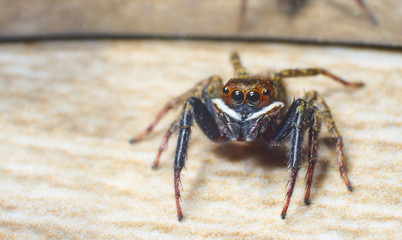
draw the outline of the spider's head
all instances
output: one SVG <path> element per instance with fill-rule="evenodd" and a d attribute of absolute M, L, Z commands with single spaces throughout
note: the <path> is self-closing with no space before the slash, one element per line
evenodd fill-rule
<path fill-rule="evenodd" d="M 271 81 L 267 79 L 255 78 L 245 79 L 233 78 L 228 81 L 222 88 L 221 93 L 221 97 L 225 104 L 231 108 L 235 108 L 239 106 L 246 105 L 251 107 L 262 108 L 271 104 L 274 100 L 274 90 L 273 85 Z"/>

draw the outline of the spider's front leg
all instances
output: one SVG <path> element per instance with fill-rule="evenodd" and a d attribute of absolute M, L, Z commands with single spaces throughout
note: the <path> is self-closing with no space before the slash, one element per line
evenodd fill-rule
<path fill-rule="evenodd" d="M 180 204 L 180 174 L 185 165 L 185 161 L 187 156 L 188 144 L 190 137 L 191 132 L 191 128 L 193 125 L 193 119 L 194 117 L 198 125 L 206 136 L 211 140 L 215 142 L 220 142 L 225 140 L 225 136 L 220 130 L 212 114 L 206 105 L 200 99 L 195 97 L 190 97 L 184 104 L 183 109 L 180 116 L 180 127 L 176 151 L 174 165 L 174 182 L 176 202 L 177 212 L 179 221 L 183 220 L 183 216 Z M 207 95 L 207 101 L 211 100 Z"/>
<path fill-rule="evenodd" d="M 288 165 L 291 170 L 291 175 L 289 181 L 289 188 L 286 197 L 285 205 L 280 216 L 284 219 L 286 215 L 287 211 L 294 188 L 298 172 L 302 162 L 302 155 L 304 136 L 307 129 L 310 129 L 310 150 L 311 154 L 309 170 L 312 178 L 312 172 L 314 169 L 315 159 L 317 148 L 317 143 L 321 120 L 321 117 L 317 108 L 313 106 L 303 99 L 298 99 L 290 107 L 287 114 L 281 123 L 274 137 L 275 141 L 282 142 L 290 138 L 291 148 L 291 153 Z M 308 186 L 308 193 L 310 190 Z"/>

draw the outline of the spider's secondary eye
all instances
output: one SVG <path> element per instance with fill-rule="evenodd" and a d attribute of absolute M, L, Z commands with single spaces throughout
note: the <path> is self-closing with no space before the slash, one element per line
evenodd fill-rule
<path fill-rule="evenodd" d="M 232 92 L 231 97 L 233 102 L 237 104 L 240 104 L 244 102 L 244 94 L 243 92 L 239 90 L 236 90 Z"/>
<path fill-rule="evenodd" d="M 229 88 L 227 87 L 223 87 L 222 92 L 224 96 L 225 94 L 225 96 L 229 94 Z"/>
<path fill-rule="evenodd" d="M 246 96 L 247 102 L 247 103 L 252 104 L 257 104 L 260 100 L 261 96 L 259 95 L 261 94 L 256 91 L 249 91 Z"/>
<path fill-rule="evenodd" d="M 263 95 L 266 97 L 268 97 L 272 95 L 272 93 L 270 89 L 264 89 L 263 91 Z"/>

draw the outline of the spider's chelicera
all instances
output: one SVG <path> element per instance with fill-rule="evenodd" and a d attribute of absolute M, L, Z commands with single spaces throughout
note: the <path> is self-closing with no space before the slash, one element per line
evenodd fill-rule
<path fill-rule="evenodd" d="M 163 140 L 152 168 L 158 167 L 161 154 L 166 147 L 171 134 L 178 132 L 178 139 L 174 164 L 174 182 L 177 212 L 179 222 L 183 217 L 180 202 L 180 174 L 185 164 L 189 140 L 194 120 L 208 138 L 217 143 L 224 143 L 230 141 L 252 141 L 261 137 L 264 141 L 282 143 L 290 140 L 290 146 L 288 163 L 291 173 L 284 207 L 280 217 L 285 218 L 296 180 L 302 161 L 302 151 L 304 143 L 304 136 L 307 132 L 308 156 L 309 163 L 307 173 L 306 193 L 304 198 L 305 204 L 309 204 L 310 192 L 317 153 L 318 139 L 322 120 L 326 120 L 326 125 L 332 135 L 336 140 L 336 145 L 340 174 L 349 190 L 353 189 L 346 175 L 344 163 L 343 144 L 342 139 L 331 115 L 330 110 L 324 100 L 316 91 L 310 90 L 303 97 L 296 100 L 289 106 L 285 89 L 283 83 L 283 78 L 323 75 L 345 85 L 357 87 L 364 86 L 358 82 L 348 82 L 321 68 L 295 69 L 286 70 L 266 76 L 257 75 L 253 76 L 248 73 L 241 63 L 237 53 L 232 53 L 231 60 L 235 73 L 235 77 L 230 79 L 224 86 L 219 76 L 213 76 L 200 82 L 196 86 L 180 96 L 171 100 L 159 113 L 156 118 L 146 130 L 129 142 L 134 143 L 140 141 L 150 133 L 162 117 L 173 107 L 183 104 L 183 108 L 178 118 L 172 123 Z"/>

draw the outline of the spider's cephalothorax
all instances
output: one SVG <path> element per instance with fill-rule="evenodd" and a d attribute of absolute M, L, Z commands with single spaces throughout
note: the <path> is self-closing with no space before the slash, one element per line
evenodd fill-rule
<path fill-rule="evenodd" d="M 344 180 L 349 190 L 353 190 L 347 177 L 344 164 L 343 143 L 339 132 L 332 118 L 329 107 L 318 93 L 312 90 L 306 93 L 304 97 L 297 99 L 288 107 L 286 92 L 281 79 L 290 77 L 313 76 L 321 74 L 333 79 L 345 85 L 359 87 L 364 84 L 348 82 L 323 69 L 317 68 L 284 70 L 267 76 L 251 76 L 242 65 L 237 53 L 232 53 L 231 61 L 235 71 L 235 77 L 230 79 L 224 86 L 220 77 L 213 76 L 200 82 L 192 89 L 167 103 L 147 129 L 141 134 L 134 138 L 129 142 L 134 143 L 141 140 L 150 133 L 162 117 L 173 107 L 183 104 L 183 108 L 178 118 L 172 123 L 163 140 L 152 168 L 158 167 L 161 154 L 166 147 L 171 134 L 178 132 L 178 139 L 174 164 L 174 182 L 177 212 L 179 221 L 183 218 L 180 202 L 180 174 L 185 164 L 189 139 L 194 120 L 209 139 L 218 143 L 223 143 L 229 141 L 252 141 L 261 137 L 264 141 L 282 143 L 290 140 L 290 151 L 288 163 L 291 173 L 285 204 L 281 214 L 282 218 L 285 218 L 296 180 L 302 161 L 302 153 L 305 132 L 307 133 L 308 143 L 308 165 L 306 191 L 304 202 L 309 205 L 310 192 L 317 152 L 318 137 L 322 120 L 326 120 L 326 125 L 336 141 L 340 174 Z"/>

